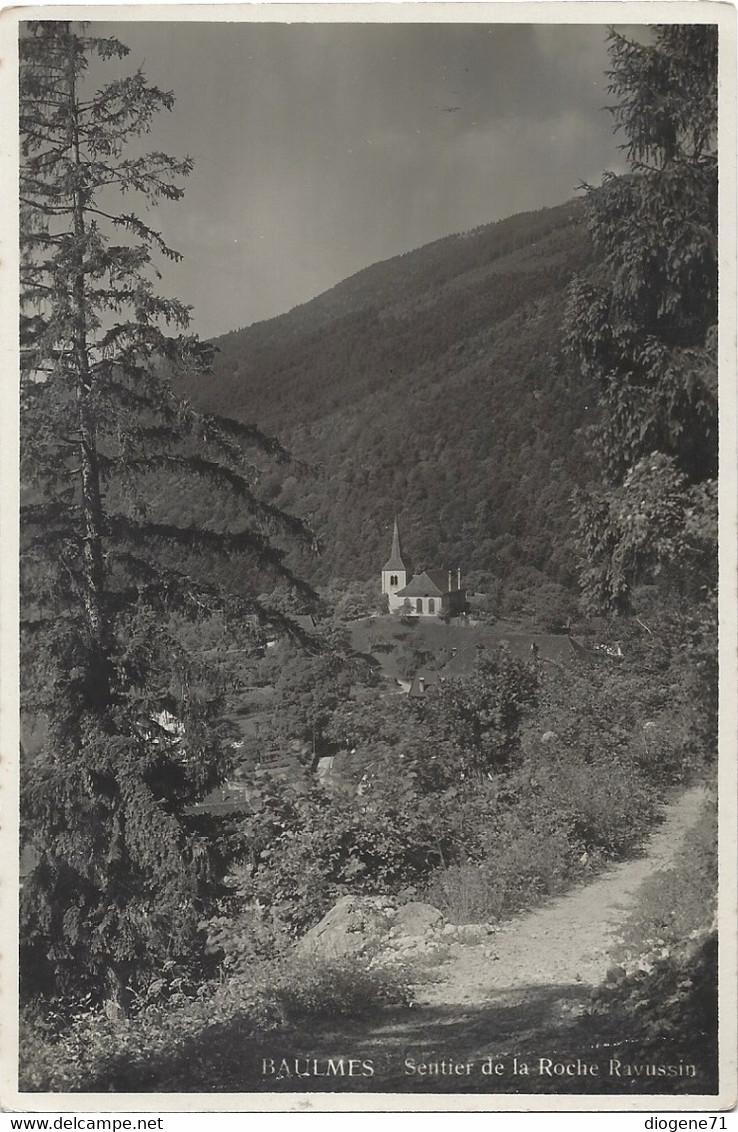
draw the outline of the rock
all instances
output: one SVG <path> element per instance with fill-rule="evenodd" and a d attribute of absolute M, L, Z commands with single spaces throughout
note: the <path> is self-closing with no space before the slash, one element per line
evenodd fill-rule
<path fill-rule="evenodd" d="M 296 954 L 302 957 L 319 957 L 325 959 L 337 959 L 360 954 L 371 944 L 376 945 L 381 937 L 385 935 L 392 923 L 394 910 L 384 897 L 360 897 L 349 895 L 341 898 L 319 923 L 309 930 L 296 945 Z"/>
<path fill-rule="evenodd" d="M 397 907 L 385 897 L 362 897 L 349 895 L 341 898 L 319 923 L 309 930 L 296 945 L 296 955 L 316 959 L 340 959 L 350 956 L 366 955 L 370 960 L 405 961 L 429 955 L 445 932 L 443 916 L 436 908 L 418 901 L 412 901 Z M 448 936 L 457 930 L 452 927 Z"/>
<path fill-rule="evenodd" d="M 406 936 L 413 937 L 425 937 L 443 929 L 443 916 L 437 909 L 427 904 L 418 901 L 406 903 L 397 909 L 395 922 L 399 932 Z"/>
<path fill-rule="evenodd" d="M 467 945 L 472 945 L 486 941 L 487 937 L 491 934 L 488 925 L 483 923 L 469 924 L 457 925 L 456 930 L 457 938 L 463 943 Z"/>

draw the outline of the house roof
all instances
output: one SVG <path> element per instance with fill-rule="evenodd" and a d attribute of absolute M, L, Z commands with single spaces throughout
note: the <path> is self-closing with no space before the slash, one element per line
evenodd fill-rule
<path fill-rule="evenodd" d="M 413 678 L 408 694 L 412 698 L 422 698 L 431 687 L 435 686 L 437 679 L 436 675 L 432 673 L 418 673 Z"/>
<path fill-rule="evenodd" d="M 404 588 L 398 591 L 396 596 L 403 597 L 438 597 L 450 592 L 448 571 L 435 569 L 426 571 L 414 576 Z"/>
<path fill-rule="evenodd" d="M 406 568 L 402 559 L 400 546 L 399 533 L 396 517 L 394 523 L 393 535 L 391 553 L 390 557 L 383 567 L 383 571 L 394 570 L 405 570 Z"/>
<path fill-rule="evenodd" d="M 489 641 L 481 634 L 477 634 L 470 642 L 457 649 L 453 650 L 453 654 L 440 670 L 443 676 L 462 676 L 471 674 L 475 669 L 481 651 L 487 648 L 495 648 L 496 643 L 493 639 Z"/>

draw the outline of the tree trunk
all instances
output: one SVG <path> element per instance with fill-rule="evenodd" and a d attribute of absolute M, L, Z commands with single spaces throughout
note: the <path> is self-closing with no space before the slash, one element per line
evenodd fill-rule
<path fill-rule="evenodd" d="M 130 996 L 120 972 L 111 964 L 106 970 L 104 1011 L 110 1021 L 117 1022 L 124 1021 L 128 1015 L 130 1004 Z"/>
<path fill-rule="evenodd" d="M 103 513 L 95 423 L 90 407 L 93 380 L 91 373 L 86 328 L 87 311 L 85 269 L 85 219 L 81 180 L 82 163 L 80 155 L 74 41 L 70 34 L 69 43 L 69 141 L 73 164 L 72 185 L 72 199 L 75 245 L 73 253 L 74 265 L 72 293 L 73 315 L 73 345 L 81 474 L 83 526 L 83 599 L 90 640 L 90 652 L 87 679 L 87 694 L 89 705 L 99 711 L 108 704 L 110 693 L 110 663 L 109 632 L 104 605 Z"/>

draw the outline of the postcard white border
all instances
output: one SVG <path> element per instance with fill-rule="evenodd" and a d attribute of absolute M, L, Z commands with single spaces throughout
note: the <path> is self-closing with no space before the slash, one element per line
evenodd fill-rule
<path fill-rule="evenodd" d="M 726 1111 L 736 1105 L 738 1028 L 738 913 L 736 901 L 736 826 L 738 705 L 737 530 L 738 467 L 736 415 L 736 263 L 737 136 L 736 131 L 736 10 L 733 4 L 714 0 L 546 0 L 511 2 L 455 2 L 331 3 L 179 4 L 56 4 L 3 8 L 0 12 L 0 260 L 3 302 L 0 311 L 0 355 L 3 377 L 0 386 L 0 643 L 2 647 L 0 676 L 0 795 L 2 811 L 0 892 L 2 896 L 2 1045 L 0 1049 L 0 1108 L 7 1112 L 141 1113 L 249 1113 L 612 1112 Z M 19 1093 L 17 1087 L 17 956 L 18 720 L 17 581 L 18 545 L 18 390 L 13 375 L 18 373 L 17 218 L 17 24 L 35 18 L 78 19 L 129 22 L 167 21 L 180 22 L 557 23 L 561 24 L 716 23 L 720 33 L 720 229 L 719 233 L 720 469 L 720 721 L 719 734 L 720 1080 L 720 1095 L 635 1096 L 508 1094 L 307 1093 L 165 1094 Z"/>

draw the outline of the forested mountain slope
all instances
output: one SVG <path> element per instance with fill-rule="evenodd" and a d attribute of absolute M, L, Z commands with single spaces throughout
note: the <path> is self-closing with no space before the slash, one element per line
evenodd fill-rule
<path fill-rule="evenodd" d="M 571 586 L 575 564 L 570 544 L 569 496 L 574 484 L 587 476 L 587 444 L 582 432 L 591 398 L 580 376 L 562 355 L 560 327 L 568 282 L 588 266 L 592 253 L 579 204 L 573 201 L 559 207 L 513 217 L 372 266 L 288 314 L 221 337 L 212 377 L 185 385 L 186 393 L 209 409 L 249 421 L 278 436 L 307 467 L 268 472 L 262 484 L 271 500 L 310 519 L 325 549 L 314 565 L 314 580 L 373 578 L 387 555 L 393 514 L 399 515 L 404 549 L 415 566 L 461 567 L 472 580 L 510 598 L 513 593 L 544 596 L 548 582 Z"/>

